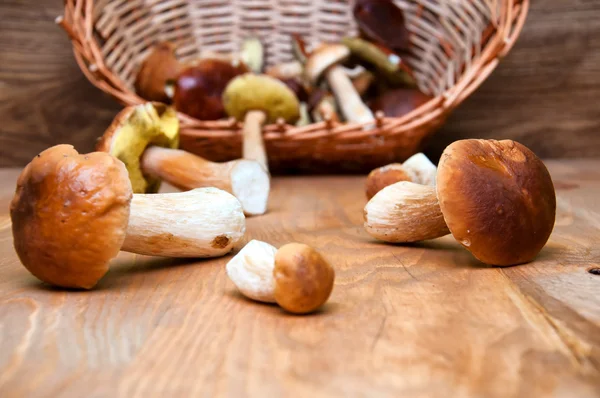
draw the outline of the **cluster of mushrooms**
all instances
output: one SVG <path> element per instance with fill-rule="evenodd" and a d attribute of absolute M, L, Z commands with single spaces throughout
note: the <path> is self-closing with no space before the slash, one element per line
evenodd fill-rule
<path fill-rule="evenodd" d="M 408 37 L 400 10 L 390 0 L 358 0 L 353 11 L 362 35 L 308 50 L 298 35 L 292 37 L 296 60 L 264 69 L 264 49 L 256 38 L 246 40 L 239 55 L 204 54 L 195 62 L 184 66 L 175 58 L 173 45 L 161 42 L 141 66 L 134 86 L 147 102 L 121 110 L 99 141 L 95 152 L 80 155 L 71 145 L 58 145 L 41 152 L 26 166 L 19 177 L 10 209 L 15 249 L 23 265 L 40 280 L 59 287 L 92 289 L 108 270 L 110 261 L 121 251 L 161 257 L 220 257 L 232 252 L 246 237 L 246 217 L 263 215 L 268 209 L 270 178 L 261 130 L 263 123 L 280 119 L 292 124 L 339 120 L 369 123 L 375 110 L 398 116 L 413 109 L 427 97 L 416 89 L 411 73 L 398 55 L 408 49 Z M 437 167 L 421 152 L 403 162 L 372 170 L 366 180 L 365 232 L 384 242 L 409 243 L 451 235 L 480 261 L 497 266 L 514 265 L 532 261 L 546 243 L 554 227 L 556 200 L 552 180 L 542 161 L 527 148 L 517 142 L 468 139 L 447 146 Z M 276 303 L 290 313 L 305 314 L 317 310 L 330 298 L 336 272 L 321 254 L 303 243 L 288 243 L 278 249 L 265 242 L 250 240 L 226 265 L 226 273 L 241 293 L 253 300 Z M 179 111 L 206 121 L 231 116 L 244 121 L 243 158 L 218 164 L 179 149 Z M 182 192 L 158 193 L 163 180 Z"/>
<path fill-rule="evenodd" d="M 390 0 L 356 1 L 353 11 L 360 33 L 355 37 L 345 37 L 340 42 L 322 43 L 309 49 L 302 37 L 296 34 L 290 34 L 290 45 L 294 58 L 288 62 L 267 66 L 264 45 L 258 37 L 250 36 L 241 41 L 238 53 L 226 54 L 202 50 L 194 60 L 182 62 L 176 57 L 176 46 L 169 42 L 158 42 L 145 58 L 136 76 L 134 87 L 138 95 L 148 101 L 157 101 L 172 105 L 177 111 L 203 121 L 233 118 L 244 122 L 243 137 L 243 156 L 267 165 L 261 130 L 264 123 L 293 124 L 297 126 L 324 121 L 330 124 L 340 122 L 354 122 L 372 126 L 377 116 L 401 117 L 432 98 L 418 89 L 412 70 L 404 60 L 404 55 L 410 53 L 410 42 L 402 11 Z"/>

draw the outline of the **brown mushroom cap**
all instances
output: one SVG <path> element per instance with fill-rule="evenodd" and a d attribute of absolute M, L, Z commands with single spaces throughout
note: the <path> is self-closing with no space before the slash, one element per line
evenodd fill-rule
<path fill-rule="evenodd" d="M 154 145 L 169 148 L 177 148 L 179 143 L 179 124 L 177 115 L 174 109 L 163 104 L 162 103 L 148 103 L 127 107 L 117 115 L 97 145 L 96 151 L 107 152 L 124 162 L 128 171 L 134 193 L 157 193 L 161 185 L 159 179 L 144 175 L 141 169 L 140 160 L 147 146 Z"/>
<path fill-rule="evenodd" d="M 118 254 L 126 235 L 132 190 L 124 164 L 108 154 L 97 152 L 81 155 L 70 145 L 57 145 L 42 152 L 26 166 L 19 177 L 10 210 L 15 250 L 24 266 L 39 279 L 53 285 L 72 288 L 91 288 L 108 271 L 108 262 Z"/>
<path fill-rule="evenodd" d="M 327 69 L 346 60 L 350 55 L 350 51 L 348 47 L 342 44 L 322 44 L 310 54 L 305 65 L 305 73 L 307 80 L 313 84 L 316 84 Z"/>
<path fill-rule="evenodd" d="M 522 264 L 533 260 L 546 243 L 553 229 L 555 219 L 556 201 L 554 188 L 550 175 L 542 161 L 526 147 L 511 140 L 496 141 L 490 140 L 467 139 L 454 142 L 445 149 L 438 166 L 437 183 L 437 193 L 444 218 L 453 236 L 478 259 L 487 264 L 502 266 Z"/>
<path fill-rule="evenodd" d="M 307 245 L 298 243 L 289 243 L 279 248 L 275 256 L 275 264 L 273 272 L 275 283 L 274 297 L 277 303 L 284 309 L 290 312 L 299 314 L 313 312 L 326 302 L 332 292 L 335 275 L 334 270 L 317 251 Z"/>
<path fill-rule="evenodd" d="M 181 66 L 175 55 L 175 47 L 172 43 L 166 42 L 159 42 L 141 65 L 136 77 L 134 84 L 136 92 L 143 98 L 150 101 L 156 101 L 169 103 L 170 99 L 165 91 L 165 87 L 168 82 L 176 78 L 181 68 Z"/>
<path fill-rule="evenodd" d="M 216 120 L 226 116 L 225 110 L 222 101 L 222 95 L 225 89 L 232 79 L 244 73 L 248 72 L 248 68 L 244 63 L 238 62 L 232 62 L 220 59 L 213 59 L 202 59 L 198 63 L 183 70 L 179 75 L 175 84 L 174 105 L 178 111 L 200 120 Z"/>
<path fill-rule="evenodd" d="M 248 73 L 237 77 L 231 81 L 223 94 L 223 102 L 226 110 L 229 115 L 239 120 L 243 120 L 247 112 L 255 110 L 260 110 L 265 112 L 268 124 L 274 122 L 279 118 L 283 118 L 290 123 L 294 123 L 299 117 L 299 102 L 293 91 L 282 82 L 270 76 Z"/>
<path fill-rule="evenodd" d="M 366 181 L 366 188 L 365 186 L 366 195 L 369 200 L 378 192 L 389 185 L 402 181 L 413 181 L 412 177 L 403 167 L 401 163 L 394 163 L 372 170 L 369 174 Z"/>
<path fill-rule="evenodd" d="M 382 111 L 386 117 L 400 117 L 407 114 L 433 99 L 433 97 L 426 95 L 417 89 L 407 88 L 403 89 L 395 89 L 387 91 L 381 95 L 369 101 L 368 105 L 373 112 Z"/>

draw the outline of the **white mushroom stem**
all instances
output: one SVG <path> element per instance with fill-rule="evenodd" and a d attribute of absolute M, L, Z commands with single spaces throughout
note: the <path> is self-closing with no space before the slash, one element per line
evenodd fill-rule
<path fill-rule="evenodd" d="M 364 209 L 364 227 L 369 234 L 377 239 L 388 242 L 414 242 L 437 238 L 449 234 L 450 232 L 445 222 L 437 197 L 435 187 L 427 186 L 406 181 L 402 181 L 388 186 L 381 190 L 368 202 Z"/>
<path fill-rule="evenodd" d="M 356 91 L 350 79 L 342 67 L 338 66 L 334 66 L 326 72 L 327 81 L 332 91 L 335 95 L 340 108 L 346 120 L 350 122 L 365 123 L 374 122 L 375 118 L 372 112 L 363 102 L 360 96 Z"/>
<path fill-rule="evenodd" d="M 247 297 L 257 301 L 274 303 L 275 299 L 274 295 L 275 285 L 273 274 L 275 263 L 275 255 L 278 249 L 267 243 L 256 240 L 252 240 L 247 244 L 226 264 L 226 271 L 228 276 L 241 293 Z"/>
<path fill-rule="evenodd" d="M 161 179 L 180 189 L 185 190 L 204 187 L 213 187 L 221 189 L 233 194 L 241 202 L 244 212 L 248 215 L 257 215 L 264 214 L 267 209 L 270 187 L 270 180 L 268 172 L 256 161 L 240 159 L 222 163 L 212 162 L 184 151 L 153 146 L 146 149 L 141 160 L 142 169 L 144 173 Z"/>
<path fill-rule="evenodd" d="M 185 192 L 158 194 L 134 194 L 131 202 L 129 222 L 122 250 L 145 255 L 173 257 L 219 257 L 231 251 L 235 245 L 243 239 L 245 232 L 245 218 L 240 202 L 232 195 L 216 188 L 199 188 Z"/>
<path fill-rule="evenodd" d="M 243 133 L 243 157 L 246 159 L 254 160 L 258 162 L 268 171 L 268 162 L 262 132 L 262 127 L 266 120 L 266 116 L 264 112 L 260 110 L 253 110 L 246 113 L 244 122 Z"/>
<path fill-rule="evenodd" d="M 413 181 L 423 185 L 435 186 L 437 167 L 431 162 L 427 156 L 422 153 L 417 153 L 405 161 L 402 166 L 405 171 L 410 174 L 413 179 Z"/>

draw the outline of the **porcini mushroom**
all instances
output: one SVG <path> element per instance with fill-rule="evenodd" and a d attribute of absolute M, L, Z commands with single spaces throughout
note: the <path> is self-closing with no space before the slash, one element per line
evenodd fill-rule
<path fill-rule="evenodd" d="M 225 110 L 222 101 L 223 92 L 232 79 L 249 71 L 248 67 L 242 62 L 235 62 L 212 58 L 205 58 L 187 67 L 180 72 L 175 82 L 173 104 L 178 111 L 200 120 L 217 120 L 226 116 Z"/>
<path fill-rule="evenodd" d="M 292 91 L 282 82 L 269 76 L 247 73 L 232 80 L 223 93 L 223 103 L 228 114 L 238 120 L 244 120 L 243 135 L 243 157 L 247 159 L 256 160 L 268 170 L 267 156 L 262 135 L 262 127 L 264 123 L 272 123 L 281 118 L 289 123 L 294 123 L 299 117 L 299 101 Z"/>
<path fill-rule="evenodd" d="M 366 183 L 366 195 L 369 200 L 378 192 L 385 187 L 401 181 L 406 181 L 413 182 L 424 185 L 435 185 L 436 172 L 437 172 L 436 166 L 422 153 L 417 153 L 409 158 L 403 163 L 393 163 L 375 169 L 369 173 Z"/>
<path fill-rule="evenodd" d="M 256 215 L 266 213 L 270 188 L 270 178 L 268 173 L 258 162 L 242 159 L 221 163 L 211 162 L 201 157 L 176 149 L 178 145 L 178 120 L 174 110 L 159 103 L 148 103 L 127 107 L 117 115 L 97 146 L 98 151 L 107 152 L 124 162 L 128 170 L 134 193 L 149 193 L 158 192 L 161 180 L 165 180 L 172 185 L 183 190 L 206 187 L 215 187 L 233 194 L 237 197 L 247 215 Z"/>
<path fill-rule="evenodd" d="M 267 243 L 256 240 L 252 240 L 226 264 L 226 270 L 230 279 L 242 294 L 254 300 L 263 302 L 276 303 L 289 312 L 297 314 L 305 314 L 315 311 L 327 301 L 332 291 L 335 277 L 335 271 L 329 264 L 318 252 L 308 245 L 297 243 L 289 243 L 277 249 Z"/>
<path fill-rule="evenodd" d="M 136 76 L 134 87 L 137 93 L 143 98 L 149 101 L 154 101 L 170 103 L 171 99 L 166 89 L 168 83 L 176 78 L 180 71 L 181 65 L 175 54 L 175 44 L 168 42 L 160 42 L 153 47 L 149 55 L 144 59 Z"/>
<path fill-rule="evenodd" d="M 57 145 L 40 153 L 24 169 L 18 178 L 16 191 L 11 203 L 10 211 L 15 249 L 23 265 L 35 276 L 41 280 L 56 286 L 91 289 L 108 270 L 110 261 L 121 250 L 148 255 L 182 257 L 213 257 L 225 255 L 243 238 L 245 231 L 245 218 L 239 202 L 229 193 L 213 188 L 199 189 L 183 193 L 144 195 L 133 194 L 127 171 L 123 163 L 106 153 L 96 152 L 81 155 L 70 145 Z"/>
<path fill-rule="evenodd" d="M 411 242 L 435 238 L 451 233 L 455 239 L 478 259 L 487 264 L 502 266 L 522 264 L 533 260 L 546 243 L 553 229 L 556 209 L 556 198 L 552 180 L 543 162 L 528 148 L 512 140 L 487 140 L 467 139 L 454 142 L 445 149 L 438 166 L 436 188 L 405 182 L 401 182 L 388 186 L 376 194 L 365 207 L 365 229 L 372 235 L 379 239 L 390 242 Z"/>
<path fill-rule="evenodd" d="M 339 64 L 346 60 L 350 55 L 349 47 L 339 44 L 323 44 L 309 54 L 305 67 L 306 78 L 313 84 L 317 85 L 320 79 L 324 76 L 331 90 L 337 99 L 342 113 L 346 120 L 350 122 L 363 123 L 368 123 L 364 126 L 370 127 L 370 123 L 374 121 L 374 116 L 370 109 L 364 104 L 360 96 L 356 91 L 351 80 Z"/>

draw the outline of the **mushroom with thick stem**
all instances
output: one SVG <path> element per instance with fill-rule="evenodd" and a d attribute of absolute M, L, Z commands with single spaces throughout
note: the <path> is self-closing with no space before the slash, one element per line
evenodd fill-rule
<path fill-rule="evenodd" d="M 62 287 L 91 289 L 108 270 L 110 261 L 121 250 L 147 255 L 178 257 L 215 257 L 224 255 L 243 239 L 245 232 L 245 218 L 239 201 L 229 193 L 215 188 L 204 188 L 181 193 L 147 195 L 133 193 L 127 170 L 122 162 L 106 153 L 100 152 L 80 154 L 70 145 L 57 145 L 40 153 L 24 169 L 18 179 L 15 194 L 11 203 L 10 211 L 15 249 L 23 265 L 35 276 L 45 282 Z"/>
<path fill-rule="evenodd" d="M 390 242 L 412 242 L 440 237 L 449 233 L 478 259 L 487 264 L 503 266 L 522 264 L 533 260 L 546 243 L 554 227 L 556 208 L 556 197 L 552 180 L 543 162 L 525 146 L 511 140 L 487 140 L 467 139 L 454 142 L 445 149 L 438 166 L 436 188 L 405 182 L 401 182 L 388 186 L 376 194 L 364 208 L 365 229 L 376 238 Z"/>
<path fill-rule="evenodd" d="M 271 123 L 281 119 L 293 124 L 299 117 L 299 101 L 293 92 L 282 82 L 269 76 L 247 73 L 232 80 L 223 93 L 223 103 L 228 114 L 238 120 L 244 120 L 243 135 L 243 158 L 257 161 L 268 171 L 268 162 L 262 134 L 262 127 L 264 123 Z"/>
<path fill-rule="evenodd" d="M 176 149 L 178 145 L 178 120 L 175 111 L 171 108 L 159 103 L 148 103 L 127 107 L 117 115 L 97 146 L 98 151 L 107 152 L 123 161 L 129 173 L 134 193 L 149 193 L 158 192 L 161 180 L 165 180 L 172 185 L 183 190 L 206 187 L 213 187 L 225 190 L 237 197 L 247 215 L 257 215 L 266 213 L 270 189 L 270 178 L 268 173 L 258 162 L 242 159 L 221 163 L 211 162 L 198 156 Z"/>
<path fill-rule="evenodd" d="M 327 301 L 332 291 L 335 277 L 334 270 L 318 251 L 307 245 L 298 243 L 289 243 L 277 249 L 269 244 L 261 241 L 252 240 L 226 264 L 226 270 L 229 277 L 241 293 L 250 298 L 257 301 L 279 304 L 286 311 L 297 314 L 305 314 L 315 311 Z"/>
<path fill-rule="evenodd" d="M 136 76 L 134 84 L 135 91 L 143 98 L 149 101 L 157 101 L 167 103 L 171 103 L 171 97 L 168 92 L 167 87 L 170 81 L 176 79 L 182 67 L 175 54 L 175 44 L 168 42 L 159 42 L 153 48 L 149 55 L 144 59 Z"/>
<path fill-rule="evenodd" d="M 388 186 L 401 181 L 407 181 L 425 185 L 435 185 L 436 172 L 437 172 L 436 166 L 422 153 L 417 153 L 409 158 L 403 163 L 393 163 L 375 169 L 369 173 L 366 183 L 366 195 L 369 200 L 378 192 L 382 189 Z"/>
<path fill-rule="evenodd" d="M 348 58 L 350 54 L 348 47 L 340 44 L 323 44 L 309 54 L 305 67 L 306 78 L 315 86 L 324 75 L 332 92 L 338 100 L 338 104 L 345 119 L 350 122 L 365 123 L 365 127 L 371 127 L 375 119 L 373 114 L 369 108 L 365 105 L 353 85 L 351 80 L 343 69 L 339 64 Z"/>

